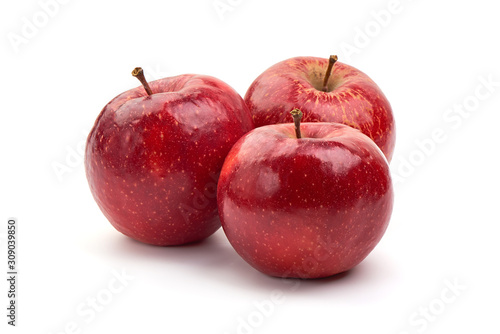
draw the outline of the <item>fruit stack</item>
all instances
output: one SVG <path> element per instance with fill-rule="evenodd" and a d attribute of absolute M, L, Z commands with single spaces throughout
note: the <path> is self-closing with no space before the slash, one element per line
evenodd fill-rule
<path fill-rule="evenodd" d="M 143 85 L 118 95 L 104 107 L 87 139 L 85 162 L 86 173 L 92 195 L 105 216 L 118 231 L 141 242 L 161 246 L 173 246 L 199 241 L 213 234 L 221 225 L 231 245 L 242 258 L 259 271 L 276 277 L 321 278 L 347 271 L 361 262 L 380 241 L 389 223 L 393 204 L 393 191 L 388 164 L 392 156 L 395 142 L 394 120 L 390 104 L 378 86 L 365 74 L 332 56 L 328 59 L 312 57 L 297 57 L 280 62 L 263 72 L 250 86 L 244 99 L 226 83 L 211 76 L 188 74 L 147 82 L 140 67 L 131 72 Z"/>

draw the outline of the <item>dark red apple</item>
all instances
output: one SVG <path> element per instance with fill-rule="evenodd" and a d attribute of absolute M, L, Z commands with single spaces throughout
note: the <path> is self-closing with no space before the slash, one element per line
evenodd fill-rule
<path fill-rule="evenodd" d="M 387 227 L 391 215 L 393 203 L 393 192 L 388 163 L 382 152 L 371 139 L 357 130 L 341 124 L 319 122 L 300 124 L 301 135 L 296 133 L 293 124 L 281 124 L 259 127 L 246 134 L 233 146 L 224 163 L 218 185 L 218 206 L 223 228 L 231 244 L 240 256 L 256 269 L 268 275 L 280 277 L 313 278 L 325 277 L 349 270 L 361 262 L 373 249 L 381 239 Z M 300 117 L 300 112 L 294 111 L 295 117 Z"/>
<path fill-rule="evenodd" d="M 251 117 L 240 95 L 224 82 L 210 76 L 189 74 L 157 80 L 148 84 L 145 80 L 141 68 L 136 68 L 133 73 L 144 85 L 120 94 L 105 106 L 98 117 L 87 139 L 85 162 L 86 173 L 92 194 L 103 213 L 116 229 L 126 235 L 142 242 L 161 246 L 182 244 L 197 241 L 209 236 L 220 227 L 216 199 L 216 185 L 224 159 L 232 146 L 241 136 L 253 128 Z"/>
<path fill-rule="evenodd" d="M 304 122 L 333 122 L 345 124 L 360 130 L 374 141 L 381 148 L 389 162 L 391 160 L 395 144 L 395 125 L 391 107 L 387 99 L 378 86 L 367 75 L 353 67 L 336 61 L 336 56 L 331 56 L 330 60 L 316 57 L 296 57 L 277 63 L 262 73 L 250 86 L 245 96 L 245 100 L 251 112 L 256 127 L 272 124 L 288 122 L 289 111 L 295 108 L 301 109 L 304 114 Z"/>

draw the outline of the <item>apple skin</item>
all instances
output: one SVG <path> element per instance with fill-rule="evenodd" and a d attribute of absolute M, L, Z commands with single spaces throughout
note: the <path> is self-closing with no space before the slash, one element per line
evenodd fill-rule
<path fill-rule="evenodd" d="M 347 271 L 361 262 L 373 249 L 381 239 L 389 222 L 393 205 L 393 189 L 388 164 L 383 154 L 373 141 L 356 129 L 337 123 L 302 123 L 302 139 L 296 139 L 293 124 L 278 124 L 256 128 L 241 138 L 233 147 L 227 156 L 218 183 L 218 207 L 224 232 L 237 253 L 254 268 L 268 275 L 279 277 L 310 278 L 321 278 Z"/>
<path fill-rule="evenodd" d="M 200 240 L 209 236 L 220 227 L 216 199 L 216 185 L 224 159 L 232 146 L 242 135 L 253 129 L 252 118 L 240 95 L 224 82 L 210 76 L 187 74 L 149 82 L 153 94 L 149 97 L 142 86 L 122 93 L 107 104 L 98 117 L 87 139 L 85 158 L 86 173 L 92 194 L 103 213 L 116 229 L 129 237 L 148 244 L 163 246 L 184 244 Z"/>
<path fill-rule="evenodd" d="M 256 127 L 273 124 L 289 122 L 289 111 L 295 108 L 300 109 L 304 115 L 302 122 L 333 122 L 345 124 L 360 130 L 374 141 L 381 149 L 390 163 L 395 145 L 395 124 L 390 103 L 377 85 L 367 75 L 355 68 L 337 61 L 328 82 L 328 92 L 322 91 L 323 79 L 330 60 L 316 57 L 296 57 L 278 63 L 272 66 L 255 79 L 247 91 L 244 98 L 250 110 Z"/>

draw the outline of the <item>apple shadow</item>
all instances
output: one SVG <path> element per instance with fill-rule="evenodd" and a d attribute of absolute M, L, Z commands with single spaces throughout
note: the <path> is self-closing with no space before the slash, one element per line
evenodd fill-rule
<path fill-rule="evenodd" d="M 260 290 L 264 292 L 279 290 L 291 294 L 310 294 L 320 296 L 327 291 L 332 292 L 355 286 L 370 284 L 370 280 L 379 280 L 380 273 L 386 269 L 387 265 L 380 266 L 380 262 L 369 258 L 351 270 L 328 277 L 315 279 L 282 278 L 269 276 L 254 269 L 241 258 L 232 247 L 221 229 L 205 240 L 184 245 L 161 247 L 141 243 L 123 235 L 119 235 L 114 231 L 110 231 L 110 234 L 100 235 L 107 240 L 86 240 L 83 245 L 84 249 L 101 259 L 116 262 L 116 259 L 120 259 L 120 265 L 127 267 L 132 262 L 144 266 L 154 266 L 156 275 L 164 275 L 167 280 L 173 275 L 172 266 L 183 269 L 180 271 L 174 273 L 187 271 L 203 277 L 221 285 L 247 290 Z"/>
<path fill-rule="evenodd" d="M 87 252 L 105 261 L 117 261 L 126 266 L 131 263 L 139 263 L 143 265 L 154 265 L 157 270 L 161 271 L 162 265 L 167 271 L 170 264 L 193 271 L 203 272 L 207 276 L 216 276 L 219 280 L 223 275 L 228 275 L 232 270 L 236 273 L 242 272 L 245 277 L 254 271 L 234 250 L 226 239 L 221 228 L 215 234 L 203 240 L 183 245 L 162 247 L 146 244 L 120 234 L 110 228 L 107 233 L 102 233 L 92 238 L 88 237 L 83 240 L 81 247 Z"/>
<path fill-rule="evenodd" d="M 341 291 L 345 292 L 351 289 L 355 290 L 363 286 L 371 285 L 375 281 L 379 281 L 380 275 L 380 269 L 377 264 L 369 259 L 367 259 L 355 267 L 347 271 L 330 276 L 322 278 L 307 279 L 301 278 L 286 278 L 272 277 L 277 283 L 283 287 L 285 283 L 289 287 L 288 291 L 292 292 L 297 295 L 303 295 L 301 294 L 312 296 L 319 292 L 319 296 L 324 296 L 324 293 L 330 292 Z"/>

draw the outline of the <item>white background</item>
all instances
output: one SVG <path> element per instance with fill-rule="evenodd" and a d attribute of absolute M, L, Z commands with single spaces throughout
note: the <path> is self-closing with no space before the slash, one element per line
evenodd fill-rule
<path fill-rule="evenodd" d="M 362 1 L 272 1 L 259 0 L 141 1 L 71 1 L 44 9 L 46 0 L 3 1 L 0 10 L 1 34 L 1 174 L 0 201 L 2 271 L 6 272 L 6 224 L 9 216 L 19 219 L 19 263 L 18 328 L 6 326 L 7 284 L 1 279 L 1 331 L 25 333 L 393 333 L 498 333 L 499 293 L 499 154 L 497 130 L 500 123 L 500 56 L 498 11 L 491 0 L 461 1 L 400 0 L 395 11 L 390 0 Z M 344 276 L 312 281 L 286 281 L 265 276 L 247 265 L 230 247 L 221 229 L 203 243 L 182 247 L 158 248 L 134 242 L 114 230 L 99 210 L 88 189 L 81 153 L 84 141 L 102 107 L 114 96 L 139 84 L 129 73 L 136 66 L 143 66 L 149 80 L 186 73 L 208 74 L 223 79 L 243 95 L 254 78 L 274 63 L 295 56 L 328 57 L 331 53 L 368 74 L 382 89 L 392 104 L 397 124 L 397 144 L 392 166 L 396 196 L 391 224 L 382 241 L 363 263 Z M 114 281 L 116 272 L 124 272 L 130 278 L 123 284 Z M 93 312 L 89 303 L 94 297 L 105 305 Z M 66 165 L 65 173 L 58 176 L 53 166 Z M 216 11 L 216 3 L 229 5 L 223 13 Z M 36 32 L 25 27 L 27 21 L 38 25 Z M 433 133 L 440 133 L 439 142 L 431 143 Z M 10 40 L 25 38 L 17 45 Z"/>

